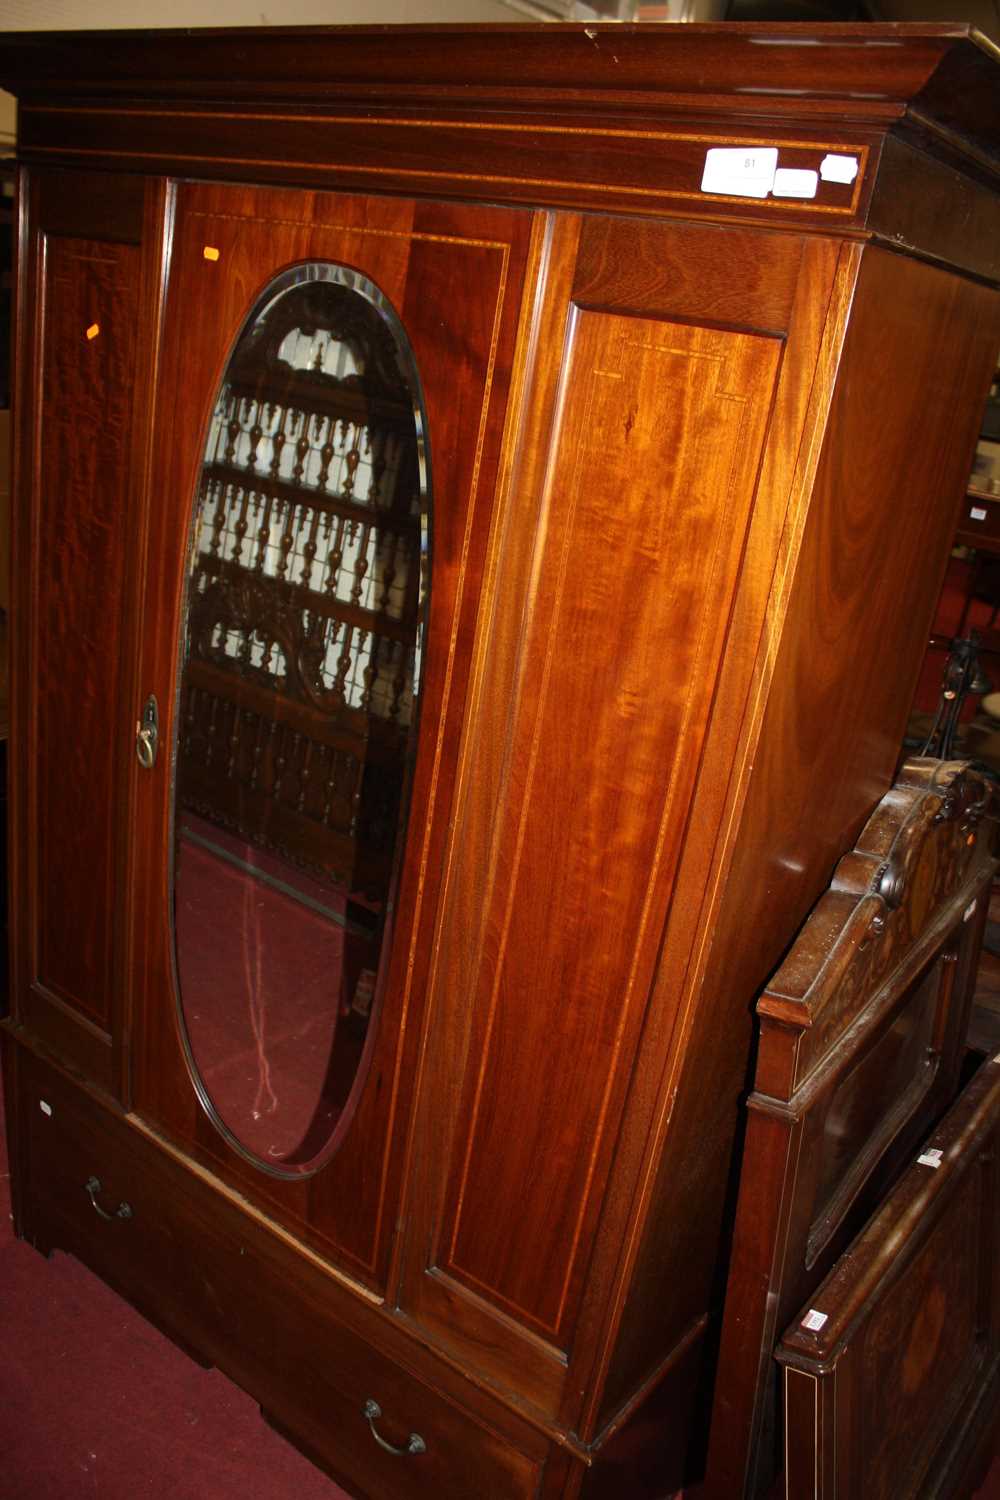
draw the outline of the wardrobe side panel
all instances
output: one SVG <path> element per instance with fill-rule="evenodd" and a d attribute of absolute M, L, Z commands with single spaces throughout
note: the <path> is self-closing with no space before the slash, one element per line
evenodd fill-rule
<path fill-rule="evenodd" d="M 676 1083 L 632 1284 L 605 1393 L 605 1417 L 609 1417 L 654 1368 L 663 1345 L 662 1292 L 698 1269 L 706 1307 L 721 1301 L 727 1255 L 724 1225 L 734 1206 L 729 1191 L 733 1146 L 743 1108 L 755 999 L 843 853 L 892 779 L 968 474 L 981 411 L 1000 342 L 1000 293 L 929 266 L 871 247 L 864 252 L 805 528 L 728 871 L 712 948 L 702 975 L 693 977 L 689 1029 L 675 1040 Z"/>

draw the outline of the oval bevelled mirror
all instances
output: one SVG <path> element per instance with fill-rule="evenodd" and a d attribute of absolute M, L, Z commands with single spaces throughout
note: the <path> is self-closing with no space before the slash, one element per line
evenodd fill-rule
<path fill-rule="evenodd" d="M 174 798 L 174 902 L 176 970 L 189 1062 L 204 1105 L 227 1139 L 258 1165 L 282 1177 L 314 1170 L 337 1144 L 362 1084 L 378 1012 L 396 872 L 401 862 L 415 733 L 428 569 L 429 501 L 419 384 L 408 342 L 393 310 L 372 282 L 346 267 L 314 262 L 285 271 L 262 294 L 238 336 L 214 406 L 194 508 L 178 702 Z"/>

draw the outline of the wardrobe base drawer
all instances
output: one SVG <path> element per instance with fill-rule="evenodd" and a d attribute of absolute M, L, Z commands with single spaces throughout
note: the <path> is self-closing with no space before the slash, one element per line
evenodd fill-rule
<path fill-rule="evenodd" d="M 19 1072 L 25 1232 L 43 1249 L 65 1249 L 81 1259 L 157 1325 L 226 1373 L 258 1400 L 273 1423 L 356 1494 L 378 1500 L 429 1496 L 467 1500 L 473 1493 L 514 1500 L 538 1494 L 547 1445 L 543 1436 L 528 1431 L 525 1452 L 510 1443 L 510 1417 L 469 1387 L 475 1415 L 434 1386 L 434 1371 L 411 1369 L 384 1355 L 338 1317 L 336 1307 L 353 1294 L 315 1261 L 193 1171 L 189 1171 L 126 1119 L 111 1112 L 32 1055 L 21 1051 Z"/>

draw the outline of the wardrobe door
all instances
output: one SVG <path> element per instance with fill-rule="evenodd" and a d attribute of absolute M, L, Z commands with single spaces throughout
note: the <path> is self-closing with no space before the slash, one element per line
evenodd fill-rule
<path fill-rule="evenodd" d="M 483 708 L 470 739 L 449 878 L 451 922 L 442 937 L 434 999 L 450 1022 L 430 1063 L 414 1208 L 401 1300 L 414 1319 L 543 1408 L 576 1423 L 594 1355 L 587 1306 L 608 1308 L 607 1267 L 635 1188 L 618 1188 L 643 1157 L 623 1152 L 623 1132 L 661 1093 L 658 1079 L 638 1099 L 632 1082 L 670 1032 L 712 874 L 709 856 L 721 819 L 794 466 L 817 347 L 812 297 L 825 306 L 838 254 L 836 245 L 679 225 L 645 225 L 592 218 L 556 231 L 540 321 L 547 329 L 526 401 L 517 507 L 498 570 L 496 630 L 487 653 Z M 656 1291 L 663 1361 L 674 1315 L 690 1347 L 701 1311 L 679 1280 Z M 664 931 L 675 912 L 691 925 L 680 941 L 665 946 Z"/>
<path fill-rule="evenodd" d="M 131 553 L 138 528 L 135 474 L 141 451 L 145 375 L 151 363 L 142 252 L 146 193 L 141 179 L 109 174 L 38 172 L 27 181 L 19 335 L 20 371 L 14 535 L 13 660 L 13 923 L 15 1019 L 44 1045 L 105 1088 L 118 1088 L 125 996 L 121 891 L 131 735 L 121 698 L 131 665 L 130 596 Z"/>
<path fill-rule="evenodd" d="M 135 1088 L 138 1111 L 362 1281 L 380 1287 L 387 1273 L 441 849 L 449 811 L 531 222 L 526 214 L 318 194 L 191 185 L 178 189 L 157 431 L 142 689 L 135 709 L 143 733 L 136 916 L 146 953 Z"/>

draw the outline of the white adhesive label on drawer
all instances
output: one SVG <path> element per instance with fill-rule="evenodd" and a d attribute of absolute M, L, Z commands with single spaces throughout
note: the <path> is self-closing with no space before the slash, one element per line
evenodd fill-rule
<path fill-rule="evenodd" d="M 738 148 L 711 148 L 707 151 L 701 185 L 702 192 L 764 199 L 768 197 L 773 185 L 778 156 L 777 148 L 742 147 Z"/>
<path fill-rule="evenodd" d="M 859 166 L 858 159 L 854 156 L 836 153 L 828 153 L 820 164 L 820 177 L 825 181 L 846 184 L 853 183 L 858 174 Z"/>
<path fill-rule="evenodd" d="M 52 1116 L 53 1112 L 52 1108 L 48 1102 L 40 1098 L 39 1103 L 40 1111 L 48 1117 Z"/>
<path fill-rule="evenodd" d="M 807 199 L 815 198 L 818 187 L 818 173 L 813 170 L 786 168 L 779 168 L 775 171 L 773 183 L 773 193 L 775 197 Z"/>
<path fill-rule="evenodd" d="M 970 518 L 979 521 L 987 519 L 987 512 L 985 508 L 974 506 L 970 510 Z"/>
<path fill-rule="evenodd" d="M 828 1320 L 828 1315 L 819 1311 L 814 1309 L 810 1309 L 801 1320 L 801 1326 L 811 1331 L 820 1331 Z"/>
<path fill-rule="evenodd" d="M 941 1149 L 933 1148 L 922 1153 L 917 1159 L 918 1163 L 937 1169 L 941 1164 L 943 1153 Z"/>

